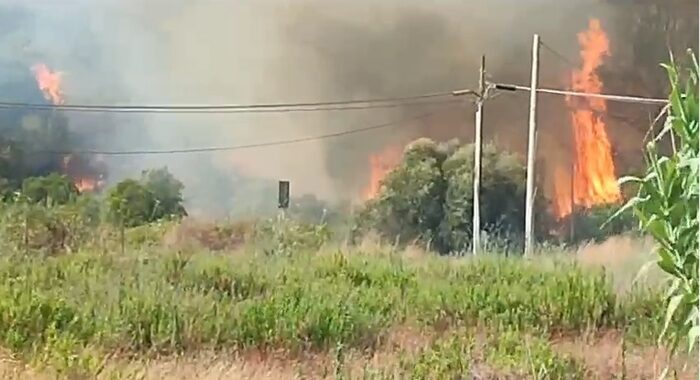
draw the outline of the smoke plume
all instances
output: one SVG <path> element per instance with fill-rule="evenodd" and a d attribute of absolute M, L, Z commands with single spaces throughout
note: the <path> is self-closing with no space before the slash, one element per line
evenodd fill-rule
<path fill-rule="evenodd" d="M 585 28 L 590 17 L 602 18 L 603 25 L 615 15 L 615 8 L 605 1 L 497 0 L 487 2 L 396 0 L 373 1 L 283 0 L 275 1 L 253 0 L 224 1 L 212 0 L 76 0 L 71 2 L 0 0 L 0 99 L 25 102 L 42 96 L 27 84 L 31 66 L 40 62 L 62 71 L 66 104 L 232 104 L 289 102 L 405 96 L 430 92 L 477 87 L 479 57 L 486 54 L 490 80 L 528 84 L 532 33 L 540 33 L 546 43 L 577 61 L 576 33 Z M 67 114 L 71 129 L 80 133 L 83 147 L 114 150 L 148 150 L 249 144 L 311 136 L 370 126 L 435 110 L 434 116 L 398 124 L 394 127 L 331 139 L 229 152 L 121 157 L 106 157 L 111 181 L 138 174 L 143 169 L 164 165 L 185 182 L 187 202 L 197 210 L 225 210 L 262 203 L 272 205 L 276 202 L 268 180 L 290 179 L 293 194 L 312 193 L 330 200 L 357 198 L 369 179 L 369 155 L 391 145 L 401 145 L 417 137 L 472 139 L 473 115 L 472 107 L 409 106 L 397 109 L 261 114 L 89 115 Z M 526 146 L 527 100 L 522 94 L 503 94 L 485 105 L 485 138 L 515 152 L 524 152 Z M 540 148 L 543 157 L 566 157 L 569 141 L 567 112 L 563 99 L 542 99 L 540 119 L 542 124 Z M 543 51 L 541 84 L 550 87 L 565 86 L 571 66 Z"/>

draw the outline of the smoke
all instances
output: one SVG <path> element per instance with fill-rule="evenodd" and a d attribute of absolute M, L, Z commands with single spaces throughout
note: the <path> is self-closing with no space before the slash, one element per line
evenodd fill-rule
<path fill-rule="evenodd" d="M 5 100 L 26 100 L 26 80 L 20 84 L 14 79 L 29 75 L 30 66 L 40 61 L 64 73 L 66 104 L 179 104 L 289 102 L 402 96 L 464 88 L 476 88 L 480 55 L 486 54 L 489 77 L 495 81 L 528 84 L 531 34 L 540 33 L 546 42 L 570 57 L 577 58 L 576 33 L 585 28 L 589 17 L 602 17 L 604 25 L 611 8 L 601 1 L 497 0 L 487 2 L 398 0 L 370 1 L 284 0 L 275 1 L 253 0 L 223 1 L 213 0 L 106 0 L 40 1 L 0 0 L 0 96 Z M 368 155 L 386 146 L 403 144 L 418 137 L 471 139 L 474 115 L 470 107 L 451 108 L 424 106 L 395 109 L 261 114 L 189 115 L 67 115 L 72 129 L 85 135 L 82 146 L 114 150 L 143 150 L 241 145 L 311 136 L 370 126 L 433 111 L 432 117 L 400 123 L 393 127 L 332 139 L 228 152 L 107 158 L 111 181 L 138 174 L 143 169 L 165 165 L 186 184 L 186 197 L 191 207 L 218 211 L 261 203 L 274 205 L 269 180 L 290 179 L 292 194 L 312 193 L 330 200 L 355 198 L 368 180 Z M 527 100 L 520 94 L 505 94 L 487 103 L 485 113 L 485 138 L 515 152 L 524 152 L 526 144 Z M 566 155 L 568 137 L 561 130 L 569 127 L 562 99 L 542 101 L 540 119 L 542 123 L 541 152 Z M 571 67 L 550 55 L 543 59 L 541 84 L 559 87 L 564 86 Z"/>

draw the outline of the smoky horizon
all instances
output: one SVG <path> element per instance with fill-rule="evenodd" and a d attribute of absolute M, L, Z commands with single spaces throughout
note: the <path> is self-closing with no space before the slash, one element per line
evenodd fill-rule
<path fill-rule="evenodd" d="M 599 0 L 580 0 L 564 3 L 552 0 L 499 0 L 483 4 L 451 0 L 435 3 L 396 0 L 347 2 L 311 0 L 296 1 L 76 1 L 64 2 L 0 0 L 0 101 L 60 104 L 170 105 L 199 104 L 246 104 L 331 101 L 409 96 L 477 87 L 480 56 L 485 55 L 488 81 L 528 85 L 532 34 L 542 36 L 540 87 L 664 98 L 667 78 L 658 63 L 668 61 L 668 49 L 678 53 L 697 46 L 697 38 L 673 38 L 674 46 L 667 46 L 668 35 L 679 36 L 697 25 L 697 4 L 692 1 L 633 3 Z M 255 144 L 332 134 L 402 120 L 395 126 L 329 138 L 233 151 L 184 154 L 91 157 L 92 166 L 81 162 L 65 172 L 76 178 L 92 177 L 112 183 L 147 169 L 166 166 L 184 183 L 187 208 L 206 215 L 245 213 L 276 206 L 277 179 L 290 180 L 293 197 L 309 194 L 330 202 L 363 201 L 377 192 L 378 181 L 399 162 L 404 146 L 422 136 L 440 141 L 473 139 L 474 111 L 469 105 L 450 107 L 423 104 L 390 108 L 242 114 L 124 114 L 0 109 L 0 134 L 12 137 L 14 128 L 28 128 L 45 119 L 71 130 L 70 141 L 58 138 L 45 144 L 52 149 L 155 150 Z M 660 107 L 645 105 L 574 103 L 563 97 L 541 95 L 539 101 L 539 150 L 545 191 L 553 201 L 562 200 L 563 182 L 574 183 L 571 195 L 580 206 L 616 200 L 621 195 L 610 187 L 617 177 L 639 169 L 644 137 Z M 505 92 L 484 103 L 484 140 L 523 156 L 527 145 L 527 95 Z M 596 140 L 605 135 L 599 148 L 583 149 L 585 137 L 574 126 L 594 124 Z M 605 37 L 605 49 L 591 47 L 591 20 L 598 20 L 597 35 Z M 62 166 L 71 160 L 38 157 L 32 167 Z M 80 185 L 89 190 L 99 185 L 82 179 Z M 590 164 L 591 171 L 584 165 L 592 156 L 604 158 Z M 559 205 L 557 215 L 568 213 Z M 414 118 L 432 111 L 429 117 Z"/>

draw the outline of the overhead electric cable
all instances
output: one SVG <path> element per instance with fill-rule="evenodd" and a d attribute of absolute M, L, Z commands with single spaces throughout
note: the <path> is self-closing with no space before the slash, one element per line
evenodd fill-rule
<path fill-rule="evenodd" d="M 214 105 L 210 104 L 200 105 L 99 105 L 77 104 L 46 104 L 15 102 L 0 102 L 0 108 L 18 108 L 40 110 L 57 110 L 77 112 L 139 112 L 182 113 L 186 112 L 191 113 L 211 112 L 215 113 L 240 112 L 295 112 L 376 108 L 399 107 L 404 105 L 433 104 L 438 102 L 422 102 L 418 100 L 452 96 L 456 91 L 446 91 L 412 96 L 385 98 L 376 98 L 352 100 L 287 103 L 230 104 Z M 373 103 L 389 103 L 387 104 L 371 104 Z"/>
<path fill-rule="evenodd" d="M 304 142 L 320 140 L 348 135 L 391 127 L 403 123 L 427 118 L 439 112 L 440 111 L 433 111 L 431 112 L 422 114 L 389 122 L 366 127 L 347 130 L 338 132 L 300 138 L 248 144 L 227 146 L 209 147 L 175 149 L 153 150 L 129 150 L 121 151 L 99 150 L 98 149 L 53 151 L 48 150 L 42 151 L 32 151 L 28 153 L 42 154 L 71 155 L 69 154 L 115 156 L 138 155 L 182 154 L 209 152 L 230 151 L 254 148 L 285 145 Z"/>
<path fill-rule="evenodd" d="M 284 108 L 211 108 L 195 109 L 191 108 L 183 109 L 168 108 L 164 109 L 158 109 L 154 108 L 150 109 L 114 108 L 76 108 L 60 109 L 60 111 L 86 113 L 127 113 L 132 114 L 136 113 L 141 114 L 224 114 L 247 113 L 280 113 L 303 112 L 357 110 L 398 108 L 402 107 L 428 105 L 456 103 L 461 102 L 453 99 L 448 99 L 444 100 L 408 102 L 388 104 L 350 105 L 306 107 L 292 108 L 293 107 Z M 49 108 L 26 108 L 34 110 L 49 110 Z M 15 108 L 20 107 L 5 107 L 0 102 L 0 109 Z"/>
<path fill-rule="evenodd" d="M 578 69 L 578 65 L 574 63 L 574 61 L 570 59 L 566 56 L 542 41 L 540 41 L 541 46 L 542 46 L 547 50 L 569 66 L 574 69 Z"/>

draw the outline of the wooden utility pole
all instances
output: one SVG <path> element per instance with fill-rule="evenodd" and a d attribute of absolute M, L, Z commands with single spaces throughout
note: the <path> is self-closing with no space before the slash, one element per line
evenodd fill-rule
<path fill-rule="evenodd" d="M 536 131 L 537 115 L 537 93 L 539 70 L 539 55 L 540 39 L 538 34 L 533 35 L 532 57 L 531 78 L 529 112 L 527 166 L 526 200 L 525 219 L 525 256 L 531 255 L 533 251 L 534 239 L 533 226 L 534 222 L 535 178 L 535 164 L 537 135 Z"/>
<path fill-rule="evenodd" d="M 473 233 L 472 240 L 472 252 L 475 257 L 480 249 L 481 226 L 480 219 L 480 194 L 482 147 L 483 113 L 483 108 L 486 95 L 485 76 L 485 56 L 482 54 L 479 77 L 479 96 L 477 100 L 477 106 L 475 120 L 474 160 L 473 179 L 473 214 L 472 229 Z"/>

